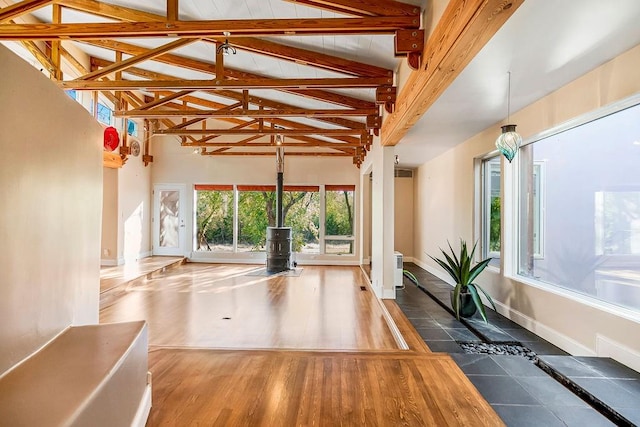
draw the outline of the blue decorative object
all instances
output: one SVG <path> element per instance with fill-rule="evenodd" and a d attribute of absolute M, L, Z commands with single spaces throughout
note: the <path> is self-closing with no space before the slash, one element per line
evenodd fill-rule
<path fill-rule="evenodd" d="M 501 127 L 502 131 L 501 135 L 497 139 L 495 144 L 498 149 L 507 159 L 510 163 L 513 159 L 518 151 L 522 142 L 522 138 L 516 131 L 516 125 L 511 124 L 509 125 L 505 125 Z"/>

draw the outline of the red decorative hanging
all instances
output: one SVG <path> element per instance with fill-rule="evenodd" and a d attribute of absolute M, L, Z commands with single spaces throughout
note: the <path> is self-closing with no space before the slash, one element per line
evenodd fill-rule
<path fill-rule="evenodd" d="M 104 149 L 110 152 L 115 150 L 119 145 L 119 136 L 117 130 L 113 127 L 109 127 L 105 128 L 104 133 Z"/>

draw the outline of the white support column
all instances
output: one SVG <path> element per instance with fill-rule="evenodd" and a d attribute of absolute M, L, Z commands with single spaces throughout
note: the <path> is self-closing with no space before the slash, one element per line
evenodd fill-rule
<path fill-rule="evenodd" d="M 394 147 L 381 147 L 376 141 L 370 154 L 373 158 L 372 207 L 372 231 L 371 235 L 372 243 L 372 283 L 378 298 L 395 299 L 394 270 L 395 263 L 394 256 Z"/>

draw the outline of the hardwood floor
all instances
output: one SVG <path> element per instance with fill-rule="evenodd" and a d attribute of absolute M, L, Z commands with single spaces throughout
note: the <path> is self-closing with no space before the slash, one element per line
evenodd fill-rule
<path fill-rule="evenodd" d="M 421 426 L 498 426 L 503 425 L 488 403 L 477 396 L 477 392 L 449 356 L 442 354 L 386 353 L 339 353 L 272 351 L 232 351 L 153 349 L 150 354 L 150 363 L 154 376 L 154 404 L 148 426 Z"/>
<path fill-rule="evenodd" d="M 153 346 L 262 349 L 266 348 L 352 350 L 399 349 L 388 326 L 379 303 L 370 290 L 363 291 L 359 288 L 367 283 L 358 267 L 327 267 L 305 266 L 300 277 L 271 276 L 247 276 L 249 272 L 257 270 L 256 266 L 219 264 L 186 264 L 156 277 L 131 285 L 126 294 L 101 311 L 101 322 L 115 322 L 145 319 L 149 324 L 149 343 Z"/>
<path fill-rule="evenodd" d="M 145 258 L 136 262 L 132 262 L 117 266 L 103 266 L 100 270 L 100 291 L 104 292 L 143 276 L 182 261 L 184 257 L 154 256 Z"/>
<path fill-rule="evenodd" d="M 153 379 L 153 405 L 147 426 L 503 426 L 499 418 L 448 355 L 432 353 L 396 305 L 390 301 L 381 304 L 374 296 L 362 271 L 357 267 L 325 267 L 305 266 L 300 277 L 246 275 L 257 266 L 210 264 L 187 264 L 147 279 L 134 281 L 118 299 L 101 311 L 101 323 L 144 319 L 149 323 L 150 339 L 149 369 Z M 401 350 L 386 322 L 385 309 L 390 313 L 410 350 Z"/>

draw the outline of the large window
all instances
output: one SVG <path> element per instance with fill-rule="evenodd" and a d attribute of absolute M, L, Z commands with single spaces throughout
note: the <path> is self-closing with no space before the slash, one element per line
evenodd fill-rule
<path fill-rule="evenodd" d="M 233 229 L 234 207 L 234 194 L 232 186 L 224 186 L 196 185 L 196 250 L 201 251 L 207 251 L 228 252 L 233 251 Z"/>
<path fill-rule="evenodd" d="M 265 250 L 267 226 L 276 226 L 276 197 L 275 186 L 239 185 L 235 187 L 231 185 L 195 185 L 196 211 L 196 234 L 194 251 L 227 252 L 239 252 L 259 252 Z M 354 186 L 327 186 L 325 194 L 325 216 L 324 233 L 327 237 L 321 241 L 321 199 L 319 186 L 293 186 L 285 185 L 283 195 L 283 204 L 284 226 L 292 228 L 292 251 L 300 253 L 354 254 L 353 218 Z M 234 203 L 237 198 L 237 212 L 234 217 Z M 234 223 L 236 234 L 234 240 Z"/>
<path fill-rule="evenodd" d="M 523 147 L 518 155 L 520 176 L 519 207 L 518 270 L 521 275 L 600 299 L 604 301 L 640 311 L 640 167 L 640 106 L 635 106 L 550 136 Z"/>
<path fill-rule="evenodd" d="M 341 186 L 327 185 L 325 188 L 325 253 L 340 255 L 354 253 L 354 186 Z"/>

